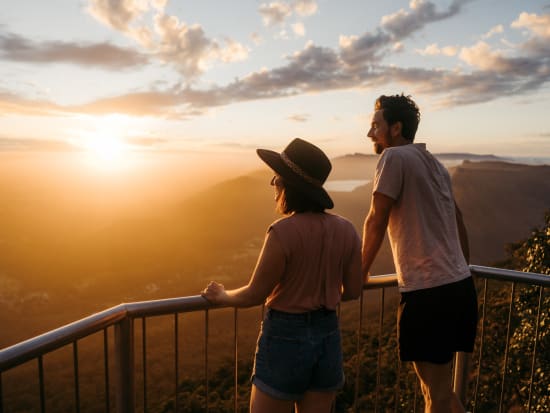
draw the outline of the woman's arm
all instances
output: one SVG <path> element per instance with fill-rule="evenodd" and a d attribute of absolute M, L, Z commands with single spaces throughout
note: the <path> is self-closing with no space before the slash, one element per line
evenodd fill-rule
<path fill-rule="evenodd" d="M 214 304 L 238 307 L 249 307 L 262 304 L 279 282 L 284 271 L 285 265 L 285 255 L 280 243 L 272 230 L 269 230 L 252 276 L 249 282 L 246 286 L 231 290 L 225 290 L 224 286 L 216 282 L 210 282 L 206 289 L 201 293 L 205 298 Z"/>
<path fill-rule="evenodd" d="M 354 230 L 354 236 L 355 236 L 352 254 L 344 273 L 343 279 L 341 300 L 346 301 L 356 299 L 360 296 L 363 286 L 363 279 L 361 271 L 361 240 Z"/>

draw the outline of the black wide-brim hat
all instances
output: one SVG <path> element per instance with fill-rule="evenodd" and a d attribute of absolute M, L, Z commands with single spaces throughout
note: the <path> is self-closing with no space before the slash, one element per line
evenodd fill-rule
<path fill-rule="evenodd" d="M 258 156 L 272 169 L 283 178 L 284 182 L 300 190 L 312 200 L 316 202 L 325 209 L 332 209 L 334 206 L 332 199 L 323 187 L 323 185 L 327 178 L 332 168 L 330 160 L 320 148 L 304 140 L 298 138 L 290 142 L 286 148 L 280 153 L 266 149 L 257 149 Z"/>

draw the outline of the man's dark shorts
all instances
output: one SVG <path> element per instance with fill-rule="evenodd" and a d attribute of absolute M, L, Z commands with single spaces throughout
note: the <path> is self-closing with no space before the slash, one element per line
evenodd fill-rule
<path fill-rule="evenodd" d="M 460 281 L 437 287 L 402 293 L 398 313 L 398 333 L 399 353 L 401 361 L 422 361 L 440 364 L 445 364 L 451 361 L 455 352 L 472 352 L 476 336 L 478 316 L 477 296 L 472 276 Z"/>

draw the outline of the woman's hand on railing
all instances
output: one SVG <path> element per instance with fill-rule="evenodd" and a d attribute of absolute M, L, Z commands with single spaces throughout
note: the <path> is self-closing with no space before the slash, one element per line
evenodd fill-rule
<path fill-rule="evenodd" d="M 224 285 L 216 282 L 212 280 L 207 286 L 201 293 L 202 298 L 203 297 L 211 303 L 217 305 L 223 304 L 227 303 L 227 294 Z"/>

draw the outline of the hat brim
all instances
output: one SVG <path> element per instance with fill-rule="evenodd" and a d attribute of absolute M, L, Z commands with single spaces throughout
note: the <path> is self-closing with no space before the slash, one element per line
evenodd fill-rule
<path fill-rule="evenodd" d="M 327 192 L 323 187 L 314 185 L 307 182 L 303 179 L 290 168 L 286 164 L 282 159 L 280 154 L 274 151 L 265 149 L 257 149 L 256 151 L 261 160 L 265 162 L 271 169 L 282 177 L 289 184 L 299 188 L 302 191 L 307 194 L 308 197 L 317 202 L 325 209 L 332 209 L 335 205 Z"/>

